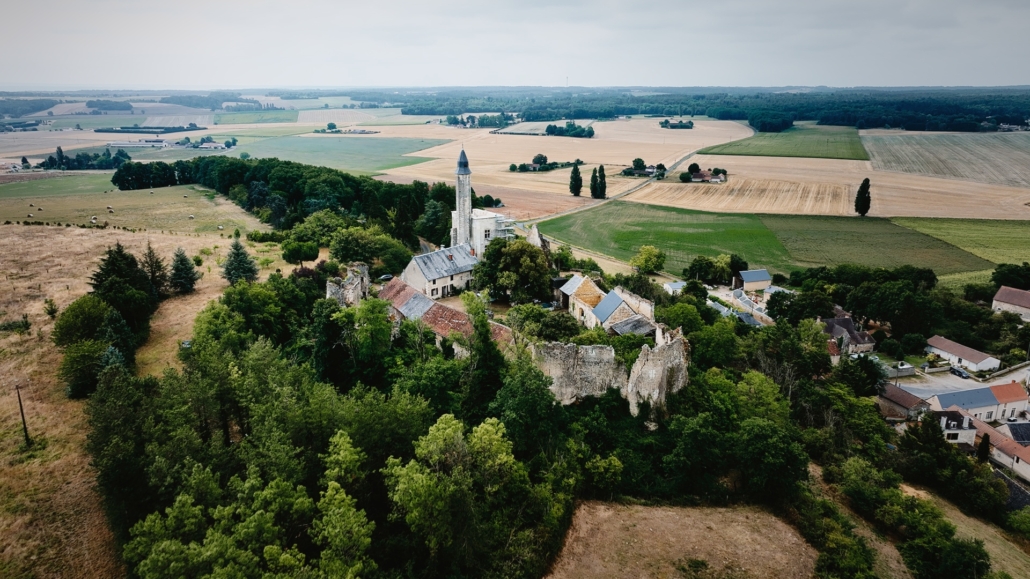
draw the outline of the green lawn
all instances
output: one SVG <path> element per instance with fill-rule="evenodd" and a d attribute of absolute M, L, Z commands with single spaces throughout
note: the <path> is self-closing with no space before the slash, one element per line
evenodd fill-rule
<path fill-rule="evenodd" d="M 994 263 L 1020 263 L 1030 260 L 1030 246 L 1027 242 L 1027 235 L 1030 230 L 1030 222 L 1025 221 L 923 218 L 892 218 L 893 223 L 919 231 L 953 245 Z"/>
<path fill-rule="evenodd" d="M 261 140 L 250 144 L 238 146 L 231 154 L 236 155 L 245 152 L 256 158 L 276 157 L 282 159 L 345 170 L 357 174 L 370 174 L 398 167 L 419 163 L 430 159 L 415 157 L 407 157 L 403 155 L 447 143 L 447 140 L 402 138 L 336 137 L 312 137 L 286 136 Z"/>
<path fill-rule="evenodd" d="M 231 124 L 279 123 L 294 123 L 298 121 L 299 110 L 269 110 L 267 111 L 229 113 L 222 113 L 216 114 L 214 120 L 216 125 Z"/>
<path fill-rule="evenodd" d="M 895 267 L 906 264 L 932 268 L 941 275 L 990 269 L 993 264 L 933 237 L 896 225 L 885 219 L 734 214 L 721 214 L 614 201 L 591 210 L 583 211 L 540 223 L 540 231 L 559 240 L 623 260 L 630 259 L 643 244 L 655 245 L 667 253 L 666 271 L 677 274 L 697 255 L 715 256 L 727 253 L 736 253 L 744 257 L 751 265 L 785 273 L 798 268 L 853 263 L 877 267 Z"/>
<path fill-rule="evenodd" d="M 759 133 L 749 138 L 702 149 L 700 153 L 707 154 L 787 157 L 797 157 L 868 160 L 869 156 L 860 140 L 858 131 L 852 127 L 822 126 L 807 122 L 797 124 L 792 128 L 780 133 Z"/>

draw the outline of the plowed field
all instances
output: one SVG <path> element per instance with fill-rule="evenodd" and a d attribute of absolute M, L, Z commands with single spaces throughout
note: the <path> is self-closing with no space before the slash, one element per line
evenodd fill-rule
<path fill-rule="evenodd" d="M 664 182 L 654 183 L 626 197 L 627 201 L 672 207 L 703 208 L 713 211 L 737 213 L 751 212 L 762 213 L 795 213 L 829 215 L 851 215 L 853 211 L 852 193 L 849 186 L 832 183 L 808 183 L 737 178 L 723 184 L 682 183 Z"/>
<path fill-rule="evenodd" d="M 886 136 L 863 136 L 862 140 L 871 155 L 874 169 L 885 171 L 892 171 L 1021 187 L 1030 187 L 1030 133 L 1015 133 L 983 134 L 906 134 Z"/>

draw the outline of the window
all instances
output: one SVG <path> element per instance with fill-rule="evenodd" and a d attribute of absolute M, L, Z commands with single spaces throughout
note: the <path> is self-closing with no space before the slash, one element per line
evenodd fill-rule
<path fill-rule="evenodd" d="M 491 230 L 487 229 L 484 234 L 485 238 L 485 239 L 489 240 L 491 236 Z"/>
<path fill-rule="evenodd" d="M 958 433 L 948 433 L 946 434 L 946 438 L 949 442 L 950 441 L 958 440 Z"/>
<path fill-rule="evenodd" d="M 438 295 L 438 289 L 434 288 L 435 289 L 432 289 L 431 295 L 435 297 L 436 296 Z"/>
<path fill-rule="evenodd" d="M 432 283 L 434 284 L 432 285 L 436 285 L 437 281 L 437 280 L 434 279 Z"/>
<path fill-rule="evenodd" d="M 987 420 L 991 420 L 993 416 L 993 411 L 988 411 L 985 416 L 986 421 Z"/>
<path fill-rule="evenodd" d="M 452 282 L 454 281 L 454 277 L 452 274 L 450 277 L 450 281 Z"/>

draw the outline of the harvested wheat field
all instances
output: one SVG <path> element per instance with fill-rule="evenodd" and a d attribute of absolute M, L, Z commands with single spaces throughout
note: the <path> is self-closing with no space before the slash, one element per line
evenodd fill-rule
<path fill-rule="evenodd" d="M 844 187 L 851 199 L 863 179 L 870 178 L 872 187 L 872 201 L 871 216 L 890 217 L 937 217 L 999 219 L 1030 219 L 1030 189 L 986 183 L 977 183 L 953 179 L 874 170 L 870 161 L 798 158 L 697 155 L 689 159 L 704 168 L 720 167 L 728 170 L 730 186 L 738 179 L 795 183 L 802 185 L 833 186 Z M 763 206 L 774 206 L 774 212 L 755 208 L 748 211 L 796 214 L 816 214 L 807 200 L 800 196 L 797 201 L 791 203 L 755 202 Z M 693 204 L 695 199 L 687 197 L 679 207 L 702 210 L 719 210 L 704 203 Z M 669 175 L 670 180 L 678 179 L 678 172 Z M 775 188 L 766 194 L 775 194 Z"/>
<path fill-rule="evenodd" d="M 84 450 L 86 427 L 82 401 L 68 400 L 55 374 L 61 355 L 48 339 L 54 323 L 43 314 L 43 301 L 50 297 L 62 309 L 89 290 L 88 279 L 106 248 L 119 242 L 139 256 L 149 239 L 158 253 L 169 260 L 175 248 L 181 246 L 192 256 L 214 245 L 226 245 L 226 241 L 216 236 L 161 235 L 112 230 L 7 225 L 0 228 L 0 320 L 18 319 L 25 313 L 32 325 L 28 334 L 0 333 L 0 468 L 4 473 L 0 480 L 0 577 L 115 577 L 124 575 L 99 497 L 93 490 L 94 474 Z M 152 322 L 155 328 L 151 343 L 162 336 L 169 311 L 182 310 L 172 316 L 181 327 L 168 333 L 176 337 L 189 334 L 197 309 L 224 285 L 215 268 L 202 267 L 204 278 L 199 285 L 202 298 L 191 298 L 166 300 Z M 12 387 L 15 380 L 21 384 L 30 435 L 38 442 L 33 450 L 23 451 L 17 404 Z M 140 353 L 143 358 L 149 343 Z"/>
<path fill-rule="evenodd" d="M 738 123 L 726 121 L 697 121 L 695 129 L 673 131 L 660 128 L 657 119 L 632 119 L 594 123 L 595 137 L 591 139 L 539 136 L 494 134 L 487 129 L 460 129 L 437 125 L 398 127 L 381 127 L 381 136 L 447 138 L 454 142 L 416 152 L 413 156 L 437 158 L 435 160 L 390 171 L 395 174 L 432 182 L 453 180 L 456 159 L 463 146 L 466 151 L 473 174 L 473 183 L 539 191 L 568 195 L 568 184 L 571 168 L 547 172 L 516 173 L 509 170 L 511 164 L 530 163 L 535 154 L 542 153 L 552 161 L 573 161 L 578 158 L 587 163 L 581 169 L 586 184 L 594 167 L 605 164 L 609 197 L 623 192 L 640 183 L 641 179 L 619 177 L 618 173 L 638 156 L 650 164 L 663 163 L 668 166 L 704 146 L 745 138 L 753 134 L 750 129 Z"/>
<path fill-rule="evenodd" d="M 892 171 L 1020 187 L 1030 187 L 1030 133 L 1007 133 L 985 134 L 966 133 L 962 134 L 906 134 L 886 136 L 863 135 L 862 140 L 870 154 L 874 168 L 880 171 Z"/>
<path fill-rule="evenodd" d="M 825 215 L 851 215 L 853 211 L 853 194 L 848 186 L 829 183 L 800 183 L 796 182 L 735 178 L 724 184 L 654 182 L 624 198 L 628 201 L 681 208 L 704 208 L 711 211 L 737 213 L 799 213 Z"/>
<path fill-rule="evenodd" d="M 143 127 L 185 127 L 192 123 L 204 127 L 210 127 L 213 123 L 214 115 L 185 115 L 163 116 L 148 116 L 145 122 L 139 125 Z"/>
<path fill-rule="evenodd" d="M 342 124 L 355 124 L 375 120 L 375 116 L 357 109 L 314 109 L 312 110 L 300 110 L 298 117 L 298 123 L 324 124 L 331 122 Z"/>
<path fill-rule="evenodd" d="M 802 539 L 795 529 L 767 512 L 753 507 L 715 508 L 688 508 L 629 506 L 597 502 L 585 502 L 578 507 L 562 551 L 548 576 L 553 579 L 596 578 L 628 578 L 681 577 L 682 573 L 676 568 L 691 559 L 705 560 L 713 570 L 732 569 L 740 576 L 758 579 L 808 579 L 814 575 L 817 552 Z"/>

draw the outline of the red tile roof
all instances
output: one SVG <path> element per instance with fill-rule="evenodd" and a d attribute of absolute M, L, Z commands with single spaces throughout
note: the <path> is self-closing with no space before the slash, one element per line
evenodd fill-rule
<path fill-rule="evenodd" d="M 1001 286 L 993 299 L 996 301 L 1025 308 L 1030 308 L 1030 292 L 1006 286 Z"/>
<path fill-rule="evenodd" d="M 403 303 L 417 290 L 405 282 L 400 277 L 395 277 L 385 285 L 378 295 L 379 298 L 393 303 L 395 307 Z"/>
<path fill-rule="evenodd" d="M 992 356 L 984 353 L 950 340 L 938 335 L 927 340 L 928 345 L 966 360 L 975 364 L 979 364 Z"/>
<path fill-rule="evenodd" d="M 1030 447 L 1025 447 L 1018 443 L 1010 437 L 1007 436 L 963 410 L 957 406 L 951 406 L 947 410 L 952 411 L 956 411 L 970 418 L 972 425 L 977 429 L 977 437 L 982 439 L 985 434 L 990 435 L 990 443 L 997 450 L 1009 457 L 1019 457 L 1020 461 L 1030 463 Z"/>
<path fill-rule="evenodd" d="M 911 410 L 921 406 L 925 406 L 929 409 L 929 404 L 924 400 L 892 384 L 888 384 L 882 396 L 883 398 L 896 403 L 905 408 Z"/>
<path fill-rule="evenodd" d="M 838 345 L 835 340 L 827 340 L 828 351 L 830 356 L 840 356 L 841 353 Z"/>
<path fill-rule="evenodd" d="M 1027 392 L 1020 383 L 1014 381 L 1007 384 L 991 386 L 990 389 L 1000 403 L 1026 402 L 1028 398 Z"/>

